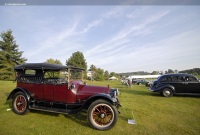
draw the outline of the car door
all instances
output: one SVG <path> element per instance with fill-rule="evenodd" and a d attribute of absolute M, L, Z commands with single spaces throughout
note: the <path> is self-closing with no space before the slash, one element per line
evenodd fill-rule
<path fill-rule="evenodd" d="M 173 76 L 172 79 L 172 85 L 174 86 L 175 90 L 176 93 L 180 93 L 181 92 L 183 88 L 182 84 L 179 83 L 181 83 L 179 79 L 181 79 L 177 76 Z"/>
<path fill-rule="evenodd" d="M 58 81 L 57 82 L 54 86 L 54 101 L 57 102 L 67 103 L 67 97 L 68 85 L 67 84 L 63 84 Z"/>
<path fill-rule="evenodd" d="M 53 80 L 49 78 L 45 78 L 44 81 L 44 82 L 43 86 L 44 84 L 43 88 L 44 90 L 43 89 L 44 93 L 44 100 L 47 101 L 54 101 L 54 87 Z"/>
<path fill-rule="evenodd" d="M 176 76 L 176 79 L 178 80 L 174 81 L 174 84 L 176 93 L 186 93 L 187 89 L 187 83 L 185 81 L 184 76 Z"/>
<path fill-rule="evenodd" d="M 64 77 L 63 76 L 63 72 L 59 71 L 46 71 L 45 75 L 44 78 L 45 76 L 44 87 L 44 93 L 45 101 L 48 101 L 62 103 L 68 103 L 68 102 L 67 98 L 68 100 L 70 90 L 68 90 L 68 84 Z"/>
<path fill-rule="evenodd" d="M 54 71 L 48 70 L 50 71 L 45 71 L 44 74 L 43 87 L 44 91 L 43 89 L 44 93 L 44 100 L 47 101 L 52 102 L 56 101 L 54 99 L 54 86 L 55 84 Z"/>
<path fill-rule="evenodd" d="M 35 99 L 44 100 L 44 93 L 43 88 L 42 77 L 35 77 L 37 81 L 34 85 L 34 95 Z"/>
<path fill-rule="evenodd" d="M 186 92 L 189 93 L 200 93 L 200 89 L 199 82 L 195 77 L 191 76 L 186 76 L 186 77 L 185 81 L 187 89 Z"/>
<path fill-rule="evenodd" d="M 65 84 L 59 82 L 59 78 L 49 78 L 44 80 L 47 80 L 44 83 L 44 97 L 45 101 L 59 102 L 66 103 L 67 103 L 67 94 L 68 86 L 69 85 Z"/>

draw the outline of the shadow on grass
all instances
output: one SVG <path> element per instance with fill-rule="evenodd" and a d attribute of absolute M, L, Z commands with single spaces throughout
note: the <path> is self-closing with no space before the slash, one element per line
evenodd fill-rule
<path fill-rule="evenodd" d="M 87 113 L 84 109 L 84 111 L 82 111 L 76 114 L 63 114 L 66 118 L 71 120 L 82 126 L 86 127 L 91 128 L 88 122 L 87 121 Z M 52 116 L 57 117 L 59 114 L 47 112 L 39 111 L 35 110 L 31 110 L 31 113 L 38 113 L 44 115 L 48 115 Z M 118 119 L 120 119 L 126 122 L 128 121 L 128 118 L 125 117 L 119 114 L 118 117 Z"/>
<path fill-rule="evenodd" d="M 127 118 L 123 116 L 119 115 L 118 118 L 126 122 L 128 121 L 128 118 Z"/>
<path fill-rule="evenodd" d="M 82 126 L 86 127 L 90 127 L 88 122 L 87 121 L 87 113 L 88 112 L 82 111 L 76 114 L 71 114 L 65 115 L 65 117 L 72 120 L 78 124 L 80 124 Z"/>
<path fill-rule="evenodd" d="M 186 98 L 190 97 L 191 98 L 200 98 L 200 94 L 176 94 L 173 96 L 177 97 L 181 97 Z"/>
<path fill-rule="evenodd" d="M 163 97 L 160 93 L 156 92 L 151 92 L 147 90 L 147 91 L 140 90 L 136 89 L 128 89 L 126 90 L 122 89 L 119 91 L 123 93 L 122 94 L 124 93 L 136 95 L 147 96 L 162 97 Z M 178 94 L 180 93 L 176 94 L 173 96 L 178 97 L 187 97 L 196 98 L 200 98 L 200 94 L 191 94 L 187 93 L 183 94 L 184 93 Z"/>
<path fill-rule="evenodd" d="M 90 127 L 89 126 L 87 123 L 87 113 L 82 111 L 76 114 L 61 114 L 63 115 L 67 118 L 72 120 L 76 122 L 76 123 L 86 127 Z M 61 113 L 56 113 L 43 111 L 37 110 L 30 110 L 30 113 L 37 114 L 45 115 L 54 117 L 58 117 L 60 114 Z M 12 107 L 12 100 L 7 100 L 9 101 L 5 101 L 4 105 L 8 105 L 11 109 Z"/>
<path fill-rule="evenodd" d="M 12 109 L 12 100 L 6 100 L 4 104 L 4 105 L 8 105 L 10 109 L 11 107 Z"/>
<path fill-rule="evenodd" d="M 10 92 L 7 92 L 5 93 L 4 94 L 6 98 L 9 96 Z"/>
<path fill-rule="evenodd" d="M 80 112 L 76 113 L 78 114 L 63 114 L 61 115 L 65 115 L 63 116 L 75 122 L 80 125 L 87 127 L 89 127 L 89 124 L 87 122 L 87 113 L 83 111 Z M 50 116 L 57 117 L 61 114 L 60 113 L 47 112 L 43 111 L 35 110 L 31 110 L 30 109 L 31 113 L 35 113 L 43 115 L 48 115 Z"/>
<path fill-rule="evenodd" d="M 147 91 L 137 90 L 122 90 L 119 92 L 122 92 L 122 95 L 124 93 L 136 95 L 149 96 L 160 96 L 160 94 L 158 93 L 148 92 L 148 89 Z"/>
<path fill-rule="evenodd" d="M 39 114 L 44 115 L 48 115 L 56 117 L 60 116 L 59 115 L 59 113 L 48 112 L 44 111 L 36 110 L 30 110 L 31 113 Z"/>

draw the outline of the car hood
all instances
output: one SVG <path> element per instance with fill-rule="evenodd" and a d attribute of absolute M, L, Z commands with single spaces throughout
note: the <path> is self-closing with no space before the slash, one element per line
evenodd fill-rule
<path fill-rule="evenodd" d="M 102 93 L 109 94 L 110 88 L 108 87 L 99 86 L 85 85 L 80 85 L 78 89 L 77 94 L 79 100 L 83 100 L 88 98 L 93 95 L 100 93 Z"/>

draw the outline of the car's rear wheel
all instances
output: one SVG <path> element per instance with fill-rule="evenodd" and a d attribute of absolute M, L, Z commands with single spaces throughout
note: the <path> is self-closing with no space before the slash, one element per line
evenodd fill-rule
<path fill-rule="evenodd" d="M 169 97 L 173 96 L 173 91 L 169 88 L 165 88 L 164 90 L 163 88 L 162 95 L 165 97 Z"/>
<path fill-rule="evenodd" d="M 12 102 L 12 110 L 17 114 L 21 115 L 25 114 L 29 112 L 28 105 L 28 100 L 26 96 L 23 92 L 17 92 L 14 96 Z"/>
<path fill-rule="evenodd" d="M 91 104 L 88 110 L 88 121 L 91 126 L 96 129 L 101 130 L 108 130 L 110 129 L 116 124 L 118 116 L 118 112 L 115 106 L 114 106 L 109 102 L 105 100 L 97 100 Z"/>

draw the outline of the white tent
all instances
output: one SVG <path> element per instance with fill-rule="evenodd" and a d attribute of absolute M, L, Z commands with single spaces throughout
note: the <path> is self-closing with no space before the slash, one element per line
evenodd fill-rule
<path fill-rule="evenodd" d="M 150 79 L 151 78 L 152 79 L 157 78 L 161 75 L 136 75 L 132 76 L 129 76 L 128 79 Z"/>
<path fill-rule="evenodd" d="M 108 79 L 110 80 L 117 80 L 119 79 L 113 76 Z"/>

